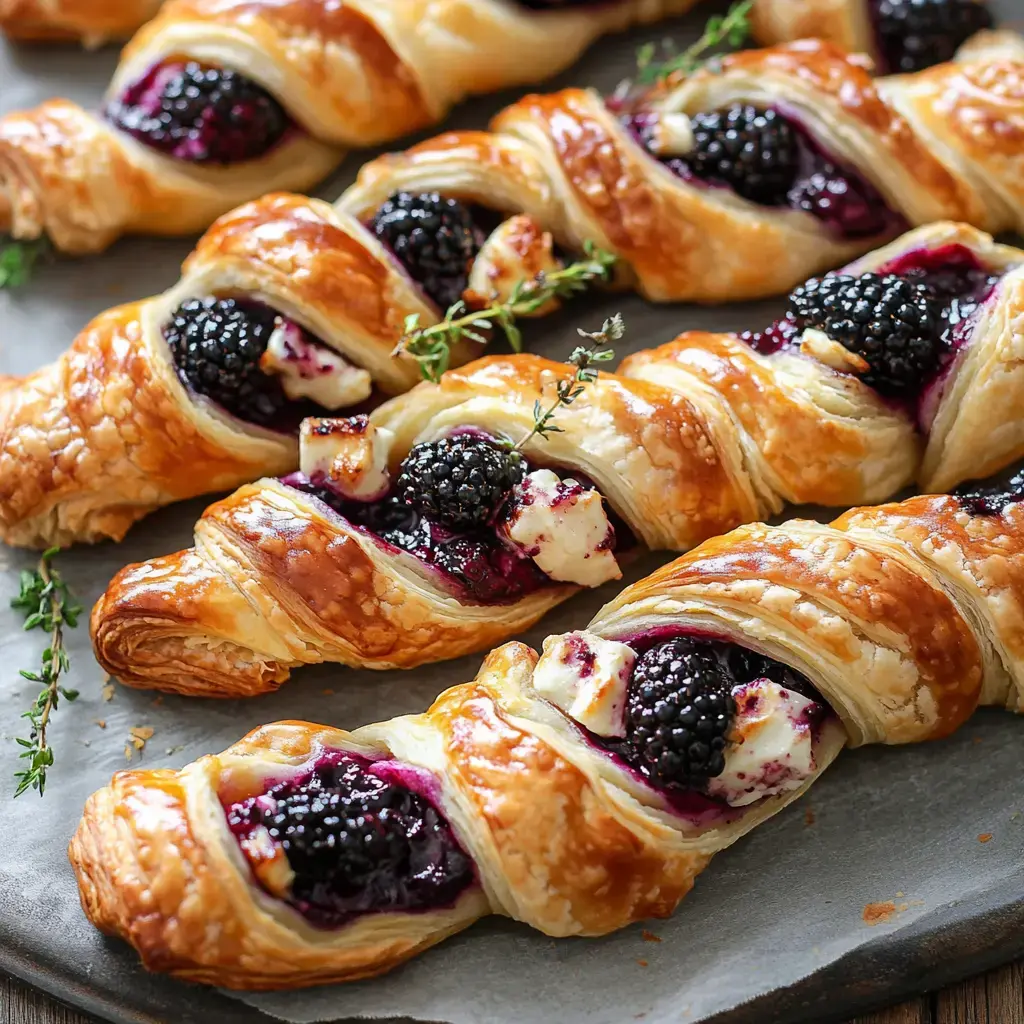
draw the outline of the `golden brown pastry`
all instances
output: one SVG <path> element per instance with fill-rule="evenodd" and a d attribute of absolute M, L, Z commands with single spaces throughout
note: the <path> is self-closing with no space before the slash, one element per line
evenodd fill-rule
<path fill-rule="evenodd" d="M 831 525 L 797 521 L 779 527 L 749 526 L 708 542 L 623 592 L 582 632 L 547 638 L 542 656 L 516 642 L 490 653 L 475 681 L 448 690 L 425 712 L 349 732 L 295 721 L 261 727 L 222 754 L 204 757 L 180 771 L 122 771 L 90 799 L 70 849 L 84 909 L 96 927 L 132 942 L 147 967 L 197 981 L 239 988 L 270 989 L 348 980 L 383 972 L 488 913 L 507 915 L 551 936 L 594 936 L 673 911 L 712 856 L 807 790 L 846 743 L 908 743 L 946 736 L 984 703 L 1024 708 L 1024 495 L 1019 477 L 1010 493 L 921 499 L 848 513 Z"/>
<path fill-rule="evenodd" d="M 185 263 L 181 280 L 164 294 L 102 313 L 77 337 L 66 355 L 24 378 L 5 377 L 0 385 L 0 535 L 7 544 L 42 546 L 122 537 L 132 523 L 162 504 L 213 491 L 228 489 L 267 473 L 286 473 L 298 465 L 298 424 L 303 416 L 359 406 L 377 390 L 393 394 L 409 389 L 421 376 L 414 361 L 391 356 L 409 313 L 431 320 L 435 315 L 373 236 L 320 200 L 280 193 L 243 206 L 212 226 Z M 198 355 L 188 353 L 190 344 L 205 345 Z"/>
<path fill-rule="evenodd" d="M 870 54 L 880 72 L 904 73 L 917 71 L 953 58 L 958 48 L 975 34 L 992 27 L 993 16 L 986 0 L 946 0 L 942 3 L 916 3 L 912 0 L 756 0 L 750 15 L 751 27 L 756 38 L 765 45 L 813 37 L 827 41 L 849 52 Z"/>
<path fill-rule="evenodd" d="M 1016 127 L 1024 112 L 1024 67 L 1010 37 L 993 36 L 989 47 L 973 50 L 969 62 L 945 64 L 914 75 L 872 78 L 862 59 L 815 40 L 734 54 L 685 79 L 673 77 L 646 92 L 607 102 L 593 91 L 574 89 L 523 98 L 495 116 L 490 133 L 450 133 L 367 164 L 338 206 L 365 220 L 395 191 L 436 191 L 456 199 L 527 213 L 572 250 L 588 239 L 619 256 L 643 295 L 654 300 L 728 301 L 784 293 L 809 275 L 836 266 L 911 227 L 950 217 L 992 232 L 1024 228 L 1024 168 Z M 747 142 L 748 156 L 719 161 L 716 148 L 730 130 Z"/>
<path fill-rule="evenodd" d="M 536 407 L 547 408 L 568 368 L 530 355 L 485 358 L 387 403 L 368 417 L 305 424 L 299 475 L 257 482 L 210 508 L 197 524 L 193 548 L 123 569 L 93 609 L 94 652 L 103 668 L 130 685 L 214 696 L 250 695 L 277 687 L 297 665 L 328 661 L 373 668 L 409 667 L 487 647 L 531 624 L 579 586 L 596 586 L 618 576 L 618 558 L 634 546 L 682 551 L 731 527 L 776 513 L 786 504 L 849 505 L 893 495 L 917 473 L 926 488 L 948 487 L 1024 456 L 1024 388 L 1018 324 L 1024 312 L 1023 254 L 961 224 L 921 228 L 852 266 L 797 290 L 787 317 L 755 336 L 691 333 L 626 358 L 618 375 L 603 374 L 555 418 L 560 432 L 530 436 Z M 507 474 L 508 443 L 528 436 L 520 473 Z M 490 475 L 466 481 L 468 459 Z M 564 511 L 566 478 L 575 496 Z"/>
<path fill-rule="evenodd" d="M 156 13 L 163 0 L 0 0 L 0 29 L 11 38 L 20 41 L 48 41 L 78 39 L 87 47 L 95 47 L 109 40 L 127 37 Z"/>
<path fill-rule="evenodd" d="M 586 10 L 539 10 L 508 0 L 400 0 L 386 4 L 357 0 L 328 4 L 318 0 L 172 0 L 128 43 L 109 89 L 105 115 L 90 113 L 63 99 L 0 119 L 0 229 L 24 240 L 46 234 L 57 248 L 70 253 L 98 252 L 123 233 L 181 234 L 204 229 L 214 218 L 240 203 L 276 189 L 305 189 L 323 178 L 349 148 L 379 144 L 440 120 L 452 106 L 468 94 L 539 81 L 570 65 L 591 42 L 605 33 L 684 11 L 693 0 L 627 0 Z"/>

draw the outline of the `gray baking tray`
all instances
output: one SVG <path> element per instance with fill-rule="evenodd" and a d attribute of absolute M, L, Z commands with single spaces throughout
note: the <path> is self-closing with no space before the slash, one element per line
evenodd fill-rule
<path fill-rule="evenodd" d="M 983 712 L 949 741 L 916 747 L 846 752 L 806 797 L 714 860 L 672 920 L 627 929 L 603 940 L 551 940 L 511 922 L 490 918 L 379 981 L 244 999 L 146 974 L 128 947 L 98 935 L 83 917 L 65 851 L 86 797 L 124 763 L 129 728 L 149 725 L 155 731 L 135 765 L 176 766 L 229 744 L 260 723 L 281 718 L 305 718 L 347 727 L 424 708 L 443 687 L 473 677 L 478 656 L 410 672 L 369 673 L 330 667 L 302 670 L 277 694 L 246 702 L 197 702 L 122 689 L 107 703 L 83 627 L 71 634 L 71 684 L 83 692 L 77 704 L 61 707 L 51 728 L 57 759 L 46 797 L 10 800 L 21 713 L 35 694 L 16 669 L 36 664 L 43 636 L 21 632 L 16 614 L 0 606 L 0 727 L 0 799 L 4 808 L 0 869 L 0 967 L 85 1010 L 117 1022 L 255 1022 L 407 1017 L 464 1024 L 617 1024 L 628 1020 L 749 1024 L 843 1021 L 861 1010 L 964 977 L 1024 953 L 1024 722 L 998 712 Z M 173 282 L 192 240 L 125 240 L 104 256 L 52 264 L 18 293 L 0 293 L 0 373 L 24 372 L 58 355 L 90 317 L 110 305 L 161 290 Z M 614 310 L 622 310 L 629 332 L 619 354 L 667 340 L 683 328 L 740 329 L 764 324 L 783 308 L 780 301 L 716 309 L 648 306 L 633 296 L 592 295 L 555 318 L 527 325 L 530 347 L 558 358 L 572 349 L 575 325 L 595 327 Z M 0 113 L 58 94 L 96 104 L 117 56 L 112 50 L 89 54 L 72 49 L 0 50 Z M 123 544 L 80 549 L 61 555 L 62 568 L 84 602 L 92 602 L 121 565 L 188 545 L 203 500 L 163 510 L 135 528 Z M 694 38 L 707 13 L 604 43 L 557 84 L 583 83 L 609 89 L 629 70 L 637 44 L 669 35 L 682 42 Z M 522 639 L 537 646 L 547 633 L 581 627 L 614 591 L 614 586 L 570 601 Z M 0 605 L 16 590 L 16 573 L 34 561 L 29 553 L 0 550 Z M 448 126 L 481 126 L 511 95 L 468 103 Z M 350 181 L 362 157 L 354 156 L 319 194 L 332 199 Z M 892 902 L 892 913 L 872 925 L 865 921 L 865 907 Z M 668 557 L 651 555 L 629 571 L 637 579 Z M 1003 18 L 1024 14 L 1024 0 L 1002 0 Z"/>

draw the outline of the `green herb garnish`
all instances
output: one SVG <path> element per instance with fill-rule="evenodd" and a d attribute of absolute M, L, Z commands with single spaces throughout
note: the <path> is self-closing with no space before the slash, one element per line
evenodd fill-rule
<path fill-rule="evenodd" d="M 477 311 L 469 311 L 461 300 L 449 308 L 442 322 L 426 327 L 420 327 L 418 314 L 412 314 L 406 318 L 403 335 L 395 349 L 395 354 L 406 352 L 418 361 L 424 378 L 436 383 L 449 366 L 452 347 L 465 337 L 484 345 L 488 340 L 481 332 L 498 327 L 503 331 L 514 351 L 522 351 L 522 335 L 514 319 L 534 312 L 553 298 L 567 298 L 582 291 L 594 280 L 606 280 L 617 257 L 586 242 L 584 248 L 586 258 L 551 272 L 542 272 L 530 279 L 518 282 L 507 300 Z"/>
<path fill-rule="evenodd" d="M 77 698 L 79 692 L 60 686 L 60 677 L 69 670 L 69 659 L 64 643 L 64 626 L 74 628 L 82 608 L 74 602 L 68 587 L 51 561 L 60 548 L 51 548 L 42 555 L 35 571 L 24 570 L 21 574 L 19 595 L 11 600 L 11 607 L 25 611 L 24 629 L 39 628 L 49 633 L 49 646 L 42 652 L 40 671 L 20 670 L 21 677 L 42 685 L 42 690 L 30 708 L 20 716 L 29 720 L 31 728 L 28 738 L 17 738 L 18 744 L 25 748 L 19 757 L 28 760 L 28 767 L 14 774 L 18 782 L 14 797 L 34 788 L 43 796 L 48 770 L 54 763 L 53 749 L 47 742 L 47 728 L 52 714 L 57 708 L 62 697 L 70 702 Z"/>

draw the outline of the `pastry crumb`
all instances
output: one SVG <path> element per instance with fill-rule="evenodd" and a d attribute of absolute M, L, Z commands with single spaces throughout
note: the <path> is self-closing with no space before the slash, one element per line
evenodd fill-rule
<path fill-rule="evenodd" d="M 812 808 L 805 808 L 804 820 L 805 826 L 812 826 L 816 821 L 816 815 Z"/>
<path fill-rule="evenodd" d="M 637 959 L 636 962 L 639 966 L 644 967 L 649 967 L 649 962 L 644 959 Z"/>
<path fill-rule="evenodd" d="M 866 904 L 863 909 L 862 916 L 863 921 L 870 926 L 872 926 L 889 921 L 897 912 L 897 905 L 892 901 L 879 902 Z"/>
<path fill-rule="evenodd" d="M 322 695 L 327 696 L 333 696 L 335 692 L 332 688 L 324 688 L 321 692 Z"/>
<path fill-rule="evenodd" d="M 641 934 L 644 941 L 649 942 L 660 943 L 662 940 L 660 936 L 646 929 L 643 929 Z"/>
<path fill-rule="evenodd" d="M 162 705 L 164 701 L 164 695 L 157 696 L 151 703 L 153 707 L 158 707 Z"/>
<path fill-rule="evenodd" d="M 115 692 L 115 688 L 113 684 L 107 681 L 102 687 L 101 692 L 101 697 L 104 702 L 109 702 L 113 699 Z M 105 678 L 109 679 L 109 675 Z"/>
<path fill-rule="evenodd" d="M 136 726 L 129 729 L 129 737 L 124 749 L 125 759 L 130 762 L 133 758 L 135 752 L 142 753 L 148 740 L 154 735 L 154 728 L 147 726 Z"/>
<path fill-rule="evenodd" d="M 990 842 L 994 837 L 992 832 L 986 832 L 978 835 L 978 841 L 983 844 Z"/>
<path fill-rule="evenodd" d="M 93 722 L 101 729 L 106 729 L 107 724 L 105 719 L 97 719 Z"/>

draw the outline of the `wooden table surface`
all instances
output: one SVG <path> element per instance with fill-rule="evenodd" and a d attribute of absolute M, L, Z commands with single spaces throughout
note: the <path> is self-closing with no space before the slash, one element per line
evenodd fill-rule
<path fill-rule="evenodd" d="M 850 1024 L 1024 1024 L 1024 962 L 1009 966 L 939 992 L 856 1020 Z M 7 978 L 0 977 L 0 1024 L 98 1024 L 94 1020 L 69 1009 L 41 994 Z M 204 1021 L 168 1021 L 163 1024 L 216 1024 Z"/>

